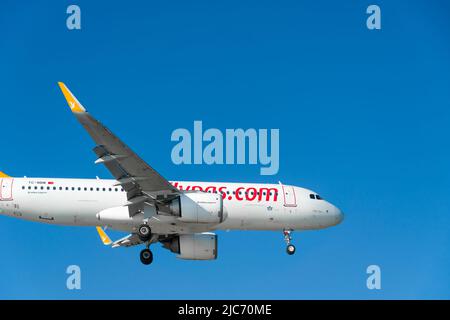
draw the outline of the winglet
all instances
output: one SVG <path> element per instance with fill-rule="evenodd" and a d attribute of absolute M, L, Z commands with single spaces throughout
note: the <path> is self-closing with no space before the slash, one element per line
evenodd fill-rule
<path fill-rule="evenodd" d="M 102 241 L 104 245 L 110 245 L 112 242 L 108 235 L 106 233 L 101 227 L 97 226 L 96 228 L 101 240 Z"/>
<path fill-rule="evenodd" d="M 10 176 L 1 171 L 0 172 L 0 178 L 9 178 Z"/>
<path fill-rule="evenodd" d="M 65 99 L 66 99 L 69 106 L 74 113 L 83 113 L 87 111 L 77 99 L 65 85 L 63 82 L 58 82 L 58 84 L 64 95 Z"/>

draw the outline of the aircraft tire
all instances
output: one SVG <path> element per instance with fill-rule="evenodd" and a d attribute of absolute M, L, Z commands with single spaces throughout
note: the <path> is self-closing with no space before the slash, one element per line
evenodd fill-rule
<path fill-rule="evenodd" d="M 140 252 L 140 258 L 141 262 L 145 265 L 147 265 L 151 264 L 153 260 L 153 256 L 152 252 L 148 249 L 145 249 Z"/>
<path fill-rule="evenodd" d="M 287 254 L 289 255 L 293 255 L 295 253 L 296 249 L 294 245 L 290 244 L 289 244 L 286 249 Z"/>
<path fill-rule="evenodd" d="M 143 224 L 139 226 L 137 233 L 140 239 L 140 240 L 144 242 L 149 240 L 151 236 L 151 229 L 147 224 Z"/>

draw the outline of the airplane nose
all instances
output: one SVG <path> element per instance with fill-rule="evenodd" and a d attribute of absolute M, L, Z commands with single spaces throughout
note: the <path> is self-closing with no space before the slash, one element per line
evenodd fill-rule
<path fill-rule="evenodd" d="M 335 207 L 335 214 L 336 224 L 337 224 L 341 223 L 344 219 L 344 214 L 339 208 Z"/>

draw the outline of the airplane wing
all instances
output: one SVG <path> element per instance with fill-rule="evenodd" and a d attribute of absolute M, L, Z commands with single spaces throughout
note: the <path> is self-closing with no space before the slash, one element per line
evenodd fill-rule
<path fill-rule="evenodd" d="M 121 247 L 128 247 L 136 245 L 143 243 L 139 238 L 137 234 L 130 234 L 124 237 L 113 242 L 106 233 L 101 227 L 97 226 L 96 228 L 101 240 L 102 241 L 104 245 L 111 245 L 112 248 Z"/>
<path fill-rule="evenodd" d="M 118 240 L 114 241 L 111 245 L 112 248 L 123 247 L 128 247 L 138 245 L 142 243 L 143 243 L 136 234 L 130 234 Z"/>
<path fill-rule="evenodd" d="M 117 184 L 124 188 L 127 193 L 128 202 L 126 205 L 130 206 L 130 215 L 133 215 L 141 209 L 144 202 L 155 200 L 159 196 L 177 195 L 180 191 L 171 184 L 136 154 L 107 128 L 97 120 L 91 116 L 77 99 L 65 85 L 65 84 L 59 81 L 59 85 L 74 115 L 87 131 L 97 145 L 93 150 L 99 156 L 95 163 L 103 163 L 118 182 Z"/>

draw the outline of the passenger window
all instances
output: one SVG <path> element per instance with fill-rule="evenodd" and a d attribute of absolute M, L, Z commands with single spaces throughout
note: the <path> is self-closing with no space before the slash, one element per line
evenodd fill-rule
<path fill-rule="evenodd" d="M 62 187 L 59 187 L 59 190 L 62 190 Z"/>

